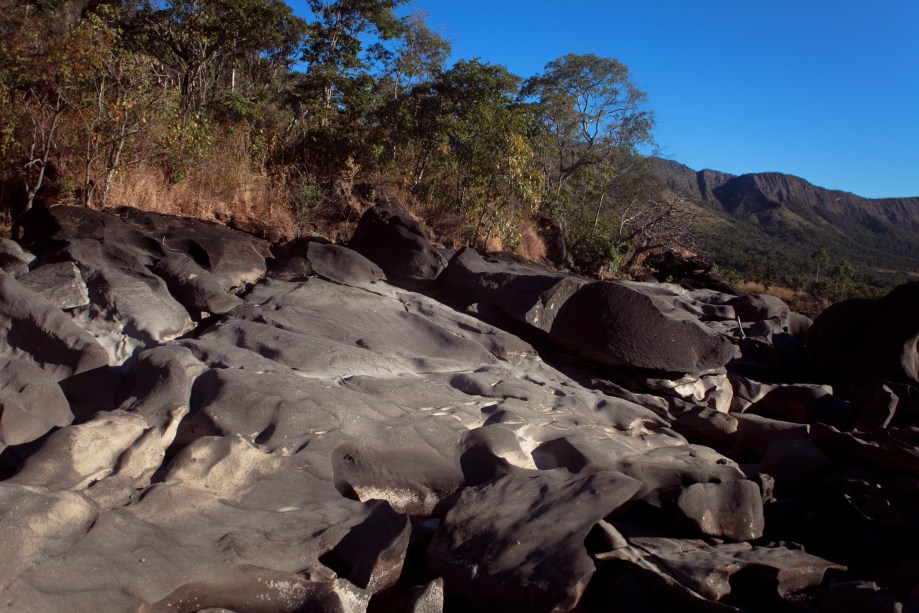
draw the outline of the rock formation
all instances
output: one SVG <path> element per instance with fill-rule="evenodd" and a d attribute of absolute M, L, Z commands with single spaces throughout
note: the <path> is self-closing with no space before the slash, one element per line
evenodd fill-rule
<path fill-rule="evenodd" d="M 523 262 L 460 250 L 448 262 L 397 202 L 369 210 L 348 247 L 308 238 L 277 246 L 217 225 L 125 209 L 103 212 L 63 206 L 35 210 L 26 221 L 23 245 L 0 240 L 0 541 L 0 597 L 10 610 L 199 611 L 378 611 L 841 610 L 908 610 L 919 606 L 919 451 L 915 283 L 874 302 L 837 306 L 810 328 L 777 299 L 654 283 L 594 282 Z"/>

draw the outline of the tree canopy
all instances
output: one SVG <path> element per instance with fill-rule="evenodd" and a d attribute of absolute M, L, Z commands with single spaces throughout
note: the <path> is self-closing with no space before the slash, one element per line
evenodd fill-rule
<path fill-rule="evenodd" d="M 301 19 L 282 0 L 86 0 L 0 1 L 7 10 L 0 17 L 0 93 L 5 98 L 0 115 L 4 186 L 4 204 L 12 213 L 44 195 L 104 207 L 113 189 L 141 173 L 157 173 L 170 185 L 231 186 L 265 177 L 275 182 L 301 228 L 319 216 L 351 215 L 343 202 L 357 180 L 389 181 L 414 195 L 431 223 L 447 227 L 456 240 L 479 246 L 517 247 L 526 223 L 538 215 L 555 217 L 569 228 L 569 266 L 590 274 L 636 263 L 647 249 L 683 239 L 687 225 L 682 206 L 648 173 L 645 157 L 653 148 L 653 118 L 646 95 L 634 85 L 628 68 L 616 59 L 571 53 L 548 63 L 542 73 L 523 80 L 503 66 L 466 58 L 449 65 L 450 43 L 429 28 L 424 15 L 404 10 L 404 0 L 308 0 L 309 16 Z"/>

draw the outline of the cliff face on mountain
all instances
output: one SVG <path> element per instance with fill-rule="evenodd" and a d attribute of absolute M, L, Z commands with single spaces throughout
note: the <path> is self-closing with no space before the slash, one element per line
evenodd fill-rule
<path fill-rule="evenodd" d="M 783 268 L 798 269 L 805 265 L 804 251 L 824 248 L 836 259 L 849 259 L 867 273 L 887 273 L 901 278 L 886 280 L 896 282 L 919 271 L 919 238 L 919 197 L 870 199 L 846 192 L 821 188 L 795 176 L 775 172 L 735 175 L 709 170 L 697 171 L 671 160 L 653 159 L 652 170 L 670 190 L 687 197 L 704 210 L 715 223 L 706 224 L 701 233 L 702 245 L 723 264 L 743 268 L 753 263 L 744 254 L 764 252 L 783 253 L 788 259 Z M 752 243 L 747 250 L 737 236 L 747 236 Z"/>
<path fill-rule="evenodd" d="M 783 206 L 799 211 L 810 209 L 819 214 L 823 212 L 847 217 L 870 225 L 872 219 L 883 224 L 892 224 L 913 232 L 919 232 L 919 197 L 869 199 L 847 192 L 818 187 L 797 176 L 774 172 L 736 175 L 710 170 L 695 171 L 686 166 L 670 160 L 654 159 L 653 171 L 672 190 L 711 206 L 719 206 L 727 213 L 735 215 Z"/>

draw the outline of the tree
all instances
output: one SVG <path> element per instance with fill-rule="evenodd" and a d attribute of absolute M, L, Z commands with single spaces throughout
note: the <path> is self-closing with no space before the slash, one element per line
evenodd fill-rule
<path fill-rule="evenodd" d="M 834 289 L 833 293 L 836 300 L 841 300 L 847 295 L 854 276 L 855 270 L 852 264 L 847 260 L 843 259 L 834 267 L 830 274 L 834 284 Z"/>
<path fill-rule="evenodd" d="M 347 106 L 347 100 L 340 97 L 356 90 L 348 82 L 366 70 L 369 60 L 361 53 L 363 48 L 362 37 L 373 37 L 385 41 L 397 36 L 401 30 L 401 23 L 393 11 L 406 0 L 308 0 L 308 5 L 316 20 L 308 26 L 306 45 L 301 58 L 307 65 L 306 78 L 303 83 L 321 94 L 321 108 L 325 113 L 320 120 L 323 127 L 329 122 L 328 115 L 336 104 Z"/>
<path fill-rule="evenodd" d="M 235 77 L 235 64 L 242 59 L 260 55 L 275 63 L 287 64 L 299 46 L 307 24 L 302 19 L 293 15 L 292 9 L 281 0 L 139 0 L 128 23 L 136 45 L 135 52 L 150 54 L 163 64 L 171 78 L 178 84 L 179 94 L 178 114 L 181 122 L 187 121 L 192 111 L 199 109 L 207 99 L 208 88 L 220 75 L 214 73 L 217 67 L 230 67 L 228 78 L 233 88 Z"/>
<path fill-rule="evenodd" d="M 427 27 L 425 14 L 416 11 L 402 18 L 400 25 L 400 34 L 391 52 L 379 45 L 376 50 L 376 55 L 381 61 L 380 75 L 382 88 L 395 100 L 401 98 L 414 87 L 431 80 L 441 72 L 451 49 L 450 43 Z"/>
<path fill-rule="evenodd" d="M 654 145 L 651 135 L 653 120 L 645 94 L 632 83 L 628 68 L 617 60 L 598 56 L 569 54 L 546 65 L 544 72 L 526 81 L 520 98 L 531 103 L 536 120 L 529 131 L 545 179 L 541 206 L 551 214 L 564 218 L 569 228 L 569 264 L 581 273 L 596 274 L 602 269 L 635 264 L 642 254 L 680 233 L 671 231 L 679 226 L 672 220 L 684 218 L 685 203 L 663 195 L 663 189 L 646 168 L 644 148 Z"/>
<path fill-rule="evenodd" d="M 821 248 L 811 254 L 810 259 L 814 262 L 815 268 L 815 276 L 814 283 L 819 286 L 820 283 L 820 277 L 821 269 L 824 269 L 828 267 L 830 259 L 826 249 L 821 247 Z"/>
<path fill-rule="evenodd" d="M 81 20 L 76 35 L 95 48 L 96 68 L 76 97 L 70 103 L 82 135 L 71 144 L 72 153 L 81 163 L 81 183 L 79 191 L 81 203 L 88 206 L 94 202 L 104 207 L 115 174 L 121 165 L 122 157 L 131 140 L 138 134 L 145 131 L 152 116 L 163 97 L 163 92 L 150 77 L 154 71 L 147 57 L 131 52 L 123 43 L 123 31 L 119 23 L 121 14 L 118 6 L 102 5 Z"/>
<path fill-rule="evenodd" d="M 5 150 L 14 149 L 13 157 L 19 165 L 15 172 L 22 182 L 25 194 L 23 209 L 29 210 L 46 183 L 53 156 L 59 148 L 60 129 L 75 92 L 96 67 L 95 49 L 74 31 L 77 20 L 70 5 L 51 3 L 35 6 L 7 1 L 0 15 L 0 81 L 12 107 L 19 110 L 5 119 Z"/>
<path fill-rule="evenodd" d="M 535 139 L 546 179 L 545 203 L 550 208 L 563 200 L 563 191 L 579 172 L 593 166 L 613 163 L 615 156 L 628 160 L 639 146 L 651 143 L 652 114 L 646 107 L 646 95 L 631 82 L 628 68 L 619 61 L 590 54 L 582 55 L 570 54 L 546 64 L 544 73 L 527 80 L 522 89 L 522 97 L 535 103 L 541 123 L 535 131 Z"/>
<path fill-rule="evenodd" d="M 421 100 L 416 135 L 420 143 L 414 164 L 415 192 L 425 198 L 440 202 L 441 206 L 462 213 L 470 223 L 467 241 L 476 246 L 484 246 L 490 237 L 497 236 L 514 243 L 517 223 L 530 215 L 538 202 L 541 178 L 533 164 L 533 153 L 526 136 L 528 109 L 515 101 L 520 79 L 500 66 L 473 60 L 460 61 L 433 81 Z"/>

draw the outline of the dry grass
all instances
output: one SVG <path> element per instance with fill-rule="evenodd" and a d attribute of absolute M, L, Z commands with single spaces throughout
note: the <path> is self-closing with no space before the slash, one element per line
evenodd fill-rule
<path fill-rule="evenodd" d="M 546 262 L 546 258 L 547 252 L 545 244 L 538 232 L 537 226 L 535 222 L 531 220 L 526 220 L 521 224 L 520 231 L 521 236 L 520 247 L 520 254 L 527 259 L 538 262 Z"/>
<path fill-rule="evenodd" d="M 777 297 L 786 302 L 798 299 L 805 293 L 798 292 L 789 288 L 778 286 L 771 286 L 767 289 L 763 284 L 751 281 L 744 281 L 737 287 L 743 291 L 751 294 L 764 293 Z"/>
<path fill-rule="evenodd" d="M 797 291 L 789 288 L 778 286 L 770 286 L 767 290 L 763 284 L 751 281 L 745 281 L 738 285 L 738 289 L 748 293 L 763 293 L 777 297 L 787 304 L 793 311 L 803 314 L 813 319 L 830 305 L 831 301 L 825 298 L 816 298 L 804 291 Z"/>
<path fill-rule="evenodd" d="M 236 137 L 231 136 L 202 161 L 191 167 L 181 181 L 171 183 L 159 168 L 140 163 L 116 175 L 106 205 L 111 206 L 126 205 L 149 211 L 208 220 L 255 222 L 273 227 L 285 236 L 292 237 L 296 234 L 296 225 L 288 205 L 288 196 L 282 181 L 276 181 L 252 170 L 244 144 Z"/>

